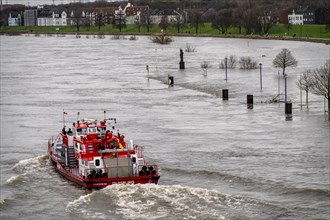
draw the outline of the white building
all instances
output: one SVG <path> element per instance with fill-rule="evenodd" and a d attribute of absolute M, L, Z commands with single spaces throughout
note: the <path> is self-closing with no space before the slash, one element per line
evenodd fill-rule
<path fill-rule="evenodd" d="M 56 13 L 54 11 L 52 15 L 53 21 L 53 26 L 67 26 L 67 14 L 64 10 L 63 12 L 59 14 L 60 13 Z"/>
<path fill-rule="evenodd" d="M 22 21 L 20 13 L 19 15 L 18 13 L 17 17 L 12 17 L 11 12 L 9 15 L 8 22 L 8 26 L 18 26 L 22 25 Z"/>
<path fill-rule="evenodd" d="M 288 22 L 291 24 L 303 24 L 303 14 L 295 14 L 295 13 L 294 9 L 291 15 L 290 13 L 288 16 Z"/>
<path fill-rule="evenodd" d="M 51 14 L 47 14 L 39 15 L 37 19 L 37 25 L 40 26 L 67 26 L 67 14 L 64 10 L 62 13 L 58 13 L 52 12 Z"/>

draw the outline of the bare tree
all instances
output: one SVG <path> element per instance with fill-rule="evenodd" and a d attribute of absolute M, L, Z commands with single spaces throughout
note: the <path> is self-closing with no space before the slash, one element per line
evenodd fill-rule
<path fill-rule="evenodd" d="M 285 48 L 274 58 L 273 63 L 273 67 L 277 68 L 281 68 L 283 71 L 283 77 L 285 74 L 285 69 L 288 67 L 296 67 L 298 63 L 296 59 L 292 56 L 291 51 Z"/>
<path fill-rule="evenodd" d="M 134 22 L 136 25 L 138 29 L 139 34 L 140 33 L 142 24 L 141 23 L 141 12 L 137 12 L 137 15 L 135 17 Z"/>
<path fill-rule="evenodd" d="M 228 62 L 227 66 L 228 64 L 228 68 L 233 69 L 236 67 L 237 59 L 234 55 L 230 55 L 232 56 L 229 56 Z"/>
<path fill-rule="evenodd" d="M 273 26 L 274 25 L 273 20 L 272 11 L 269 9 L 268 11 L 267 8 L 265 8 L 262 14 L 259 18 L 259 21 L 261 28 L 263 34 L 268 34 L 269 31 Z"/>
<path fill-rule="evenodd" d="M 101 26 L 104 26 L 105 25 L 104 18 L 105 17 L 103 12 L 101 11 L 99 12 L 98 12 L 96 16 L 95 23 L 98 27 L 99 32 L 101 28 Z"/>
<path fill-rule="evenodd" d="M 327 63 L 319 68 L 315 69 L 312 73 L 310 77 L 311 85 L 310 90 L 312 94 L 323 96 L 328 100 L 328 112 L 330 115 L 330 90 L 329 86 L 330 82 L 330 61 L 327 61 Z"/>
<path fill-rule="evenodd" d="M 306 92 L 306 105 L 308 105 L 308 94 L 309 90 L 312 86 L 312 82 L 310 78 L 311 78 L 312 71 L 310 70 L 308 70 L 304 72 L 301 76 L 296 83 L 297 87 Z"/>
<path fill-rule="evenodd" d="M 125 29 L 126 27 L 126 15 L 124 11 L 122 10 L 117 10 L 119 11 L 115 14 L 113 26 L 119 29 L 120 33 L 124 27 Z"/>
<path fill-rule="evenodd" d="M 83 20 L 84 18 L 82 16 L 82 10 L 79 8 L 77 8 L 71 12 L 72 25 L 75 25 L 76 27 L 77 32 L 79 32 L 81 24 L 83 24 Z"/>
<path fill-rule="evenodd" d="M 233 24 L 232 13 L 233 13 L 232 9 L 223 9 L 219 11 L 214 15 L 214 19 L 212 19 L 212 27 L 218 30 L 219 30 L 219 32 L 223 34 L 227 33 L 228 28 Z"/>
<path fill-rule="evenodd" d="M 170 25 L 168 21 L 168 16 L 165 12 L 161 17 L 161 20 L 159 24 L 159 27 L 165 31 L 166 31 L 166 30 L 169 26 Z"/>
<path fill-rule="evenodd" d="M 204 25 L 203 17 L 204 11 L 203 11 L 199 9 L 195 9 L 191 10 L 189 17 L 190 23 L 191 26 L 195 28 L 196 34 L 198 34 L 199 27 Z"/>
<path fill-rule="evenodd" d="M 203 75 L 206 76 L 207 76 L 207 69 L 210 67 L 209 62 L 205 61 L 204 60 L 201 64 L 201 68 L 203 69 Z"/>
<path fill-rule="evenodd" d="M 241 57 L 239 61 L 240 69 L 256 69 L 257 67 L 257 62 L 252 60 L 251 57 Z"/>
<path fill-rule="evenodd" d="M 234 69 L 236 66 L 237 62 L 237 58 L 233 55 L 231 55 L 227 60 L 227 68 L 230 69 Z M 225 69 L 226 67 L 226 60 L 224 59 L 220 61 L 219 68 L 221 69 Z"/>
<path fill-rule="evenodd" d="M 169 36 L 168 35 L 168 34 L 162 31 L 161 32 L 161 33 L 154 34 L 149 38 L 153 41 L 152 42 L 160 44 L 168 44 L 172 42 L 174 40 Z"/>
<path fill-rule="evenodd" d="M 175 23 L 175 25 L 177 29 L 177 33 L 180 33 L 180 30 L 185 26 L 184 21 L 181 15 L 177 12 L 175 13 L 177 13 Z"/>
<path fill-rule="evenodd" d="M 196 49 L 192 44 L 188 43 L 186 43 L 186 47 L 185 52 L 195 52 L 196 50 Z"/>
<path fill-rule="evenodd" d="M 144 25 L 147 30 L 147 32 L 150 32 L 152 24 L 151 26 L 151 9 L 150 11 L 149 6 L 147 10 L 148 11 L 143 12 L 141 16 L 141 23 L 143 27 Z"/>
<path fill-rule="evenodd" d="M 252 34 L 254 29 L 254 31 L 260 31 L 257 29 L 260 29 L 260 26 L 258 18 L 259 18 L 260 10 L 259 10 L 255 0 L 247 0 L 245 1 L 241 1 L 241 3 L 238 8 L 240 14 L 239 16 L 240 18 L 239 25 L 243 26 L 245 28 L 246 34 Z"/>

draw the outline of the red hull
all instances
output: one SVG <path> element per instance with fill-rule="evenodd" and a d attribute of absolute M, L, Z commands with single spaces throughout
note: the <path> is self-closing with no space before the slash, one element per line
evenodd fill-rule
<path fill-rule="evenodd" d="M 75 175 L 71 172 L 62 167 L 61 164 L 51 159 L 52 163 L 54 167 L 62 176 L 71 181 L 85 188 L 90 189 L 100 189 L 113 184 L 145 184 L 150 183 L 157 184 L 160 177 L 161 176 L 143 176 L 145 177 L 137 176 L 120 177 L 114 178 L 105 178 L 91 179 L 87 179 L 79 178 L 81 177 Z"/>

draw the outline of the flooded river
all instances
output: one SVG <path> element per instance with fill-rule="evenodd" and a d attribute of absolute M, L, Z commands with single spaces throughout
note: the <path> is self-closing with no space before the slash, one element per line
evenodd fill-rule
<path fill-rule="evenodd" d="M 139 36 L 137 40 L 122 39 L 116 40 L 108 36 L 104 39 L 69 36 L 64 37 L 24 35 L 20 36 L 1 36 L 1 145 L 0 214 L 1 220 L 8 219 L 226 219 L 230 220 L 247 219 L 330 219 L 330 164 L 329 159 L 330 123 L 324 110 L 325 101 L 323 97 L 309 94 L 309 105 L 305 104 L 305 92 L 301 106 L 300 92 L 295 83 L 303 71 L 320 67 L 329 59 L 330 49 L 329 45 L 301 42 L 264 40 L 178 37 L 169 45 L 153 44 L 148 37 Z M 158 185 L 114 185 L 98 191 L 89 191 L 75 185 L 61 177 L 50 165 L 46 155 L 48 139 L 62 129 L 62 110 L 67 111 L 66 123 L 76 121 L 78 111 L 81 117 L 103 119 L 103 110 L 107 111 L 108 116 L 117 118 L 117 125 L 126 138 L 144 146 L 146 157 L 159 165 L 161 178 Z M 284 115 L 284 103 L 267 103 L 279 93 L 284 94 L 284 79 L 272 65 L 272 61 L 283 48 L 288 48 L 299 62 L 296 68 L 287 68 L 287 97 L 293 104 L 292 118 Z M 260 69 L 249 70 L 229 69 L 225 81 L 225 70 L 218 67 L 221 60 L 230 55 L 249 56 L 258 63 L 262 64 L 262 91 L 260 87 Z M 179 48 L 185 49 L 188 42 L 195 48 L 195 52 L 184 52 L 185 70 L 179 70 Z M 247 94 L 254 95 L 254 109 L 248 109 L 246 103 Z M 222 89 L 229 89 L 229 100 L 223 101 L 221 95 Z M 168 75 L 174 76 L 174 86 L 170 87 L 166 84 Z M 210 63 L 206 76 L 201 68 L 203 61 Z M 149 74 L 145 68 L 149 65 Z"/>

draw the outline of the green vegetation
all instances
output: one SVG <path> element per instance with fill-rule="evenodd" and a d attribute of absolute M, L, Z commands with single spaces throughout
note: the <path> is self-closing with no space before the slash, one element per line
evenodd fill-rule
<path fill-rule="evenodd" d="M 1 27 L 0 32 L 5 33 L 52 33 L 56 33 L 56 28 L 59 28 L 59 33 L 68 34 L 74 34 L 78 33 L 82 34 L 96 34 L 102 32 L 104 34 L 118 34 L 120 31 L 111 25 L 100 26 L 100 32 L 98 26 L 93 26 L 87 27 L 81 26 L 79 33 L 75 26 L 63 26 L 57 27 L 53 26 L 49 27 L 41 26 L 19 26 L 13 27 L 5 26 Z M 330 39 L 330 32 L 327 30 L 325 25 L 291 25 L 291 26 L 279 24 L 273 26 L 269 32 L 268 36 L 271 37 L 285 37 L 285 36 L 298 39 L 303 38 L 321 38 Z M 211 23 L 206 23 L 199 28 L 198 35 L 201 36 L 211 36 L 244 37 L 245 33 L 245 29 L 241 29 L 241 35 L 238 28 L 228 28 L 228 34 L 220 34 L 219 31 L 211 27 Z M 129 24 L 126 28 L 121 31 L 122 34 L 142 34 L 148 35 L 154 33 L 160 32 L 160 27 L 157 25 L 152 25 L 151 31 L 149 34 L 146 27 L 141 27 L 139 33 L 137 25 Z M 180 33 L 178 33 L 176 25 L 170 26 L 166 29 L 166 32 L 172 35 L 190 35 L 195 36 L 195 28 L 190 26 L 187 24 L 180 28 Z"/>

